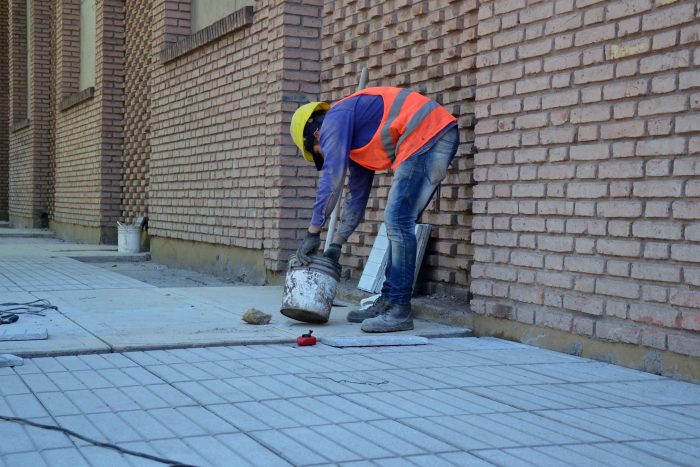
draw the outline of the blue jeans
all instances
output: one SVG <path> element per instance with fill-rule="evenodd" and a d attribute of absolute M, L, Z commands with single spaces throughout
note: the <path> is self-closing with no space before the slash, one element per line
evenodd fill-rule
<path fill-rule="evenodd" d="M 459 133 L 456 126 L 449 130 L 425 153 L 414 155 L 402 163 L 394 174 L 384 215 L 384 220 L 390 245 L 385 281 L 382 290 L 382 295 L 392 304 L 410 304 L 413 288 L 417 243 L 416 245 L 415 228 L 416 222 L 429 203 L 441 181 L 445 178 L 449 166 L 457 151 L 459 143 Z"/>

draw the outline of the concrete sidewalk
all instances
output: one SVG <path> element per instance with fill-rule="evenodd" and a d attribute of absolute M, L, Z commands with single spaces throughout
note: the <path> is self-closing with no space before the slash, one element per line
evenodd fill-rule
<path fill-rule="evenodd" d="M 0 227 L 0 303 L 47 299 L 60 308 L 43 316 L 22 316 L 18 323 L 0 327 L 0 332 L 47 328 L 49 339 L 0 343 L 0 352 L 29 356 L 21 367 L 0 368 L 0 415 L 66 428 L 92 439 L 177 462 L 195 465 L 344 465 L 351 466 L 458 465 L 649 465 L 696 465 L 700 454 L 700 386 L 499 339 L 462 337 L 468 330 L 420 320 L 411 334 L 431 336 L 428 346 L 335 348 L 323 344 L 297 348 L 294 338 L 311 327 L 318 337 L 360 335 L 359 325 L 345 322 L 346 307 L 335 307 L 330 324 L 317 326 L 294 322 L 280 315 L 281 287 L 251 287 L 188 271 L 171 270 L 155 264 L 121 262 L 113 247 L 69 244 L 52 238 L 25 236 L 18 238 Z M 61 433 L 0 419 L 0 466 L 121 466 L 162 464 L 92 444 Z M 246 325 L 239 317 L 251 306 L 274 315 L 271 325 Z M 143 255 L 124 259 L 148 259 Z"/>
<path fill-rule="evenodd" d="M 295 342 L 296 337 L 312 329 L 317 337 L 362 335 L 359 324 L 348 323 L 344 317 L 354 304 L 342 303 L 333 309 L 329 323 L 321 325 L 311 325 L 289 319 L 279 312 L 282 301 L 282 286 L 251 286 L 226 282 L 207 275 L 165 268 L 148 271 L 145 264 L 138 263 L 138 271 L 130 261 L 144 261 L 145 255 L 119 255 L 115 247 L 72 244 L 49 238 L 28 238 L 29 231 L 22 231 L 22 238 L 12 237 L 12 229 L 0 229 L 0 302 L 24 303 L 43 298 L 58 307 L 58 311 L 48 311 L 45 316 L 22 315 L 18 323 L 0 328 L 0 352 L 29 356 L 61 355 L 213 345 L 229 345 Z M 461 336 L 470 335 L 470 330 L 416 319 L 416 329 L 402 334 L 430 337 Z M 270 324 L 259 326 L 247 324 L 240 318 L 252 307 L 274 316 Z M 48 330 L 48 340 L 2 341 L 4 334 L 30 332 L 37 329 Z"/>

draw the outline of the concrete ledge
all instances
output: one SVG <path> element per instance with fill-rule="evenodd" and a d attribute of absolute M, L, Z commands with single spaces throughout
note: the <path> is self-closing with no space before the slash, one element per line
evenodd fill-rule
<path fill-rule="evenodd" d="M 150 242 L 151 257 L 154 261 L 168 266 L 199 271 L 221 276 L 227 279 L 244 282 L 255 285 L 264 285 L 269 284 L 262 250 L 254 250 L 231 246 L 160 237 L 151 237 Z"/>
<path fill-rule="evenodd" d="M 614 364 L 629 368 L 693 382 L 700 382 L 700 359 L 642 346 L 622 343 L 610 342 L 509 320 L 480 315 L 472 312 L 466 302 L 431 296 L 413 298 L 412 303 L 416 317 L 435 321 L 445 324 L 473 329 L 474 335 L 478 337 L 496 337 L 574 355 Z M 349 282 L 342 282 L 339 288 L 337 297 L 356 305 L 361 299 L 371 295 L 356 288 L 356 284 Z"/>
<path fill-rule="evenodd" d="M 91 244 L 105 244 L 116 245 L 117 241 L 117 232 L 116 225 L 112 227 L 103 226 L 97 227 L 86 226 L 55 221 L 50 221 L 50 229 L 54 231 L 59 238 L 66 241 Z"/>
<path fill-rule="evenodd" d="M 9 130 L 13 133 L 29 127 L 30 125 L 30 120 L 28 119 L 23 119 L 13 122 Z"/>
<path fill-rule="evenodd" d="M 205 28 L 191 35 L 180 41 L 161 50 L 160 55 L 160 62 L 164 64 L 189 53 L 196 49 L 253 23 L 253 18 L 254 10 L 252 6 L 246 6 Z"/>
<path fill-rule="evenodd" d="M 85 263 L 109 263 L 126 262 L 131 263 L 146 262 L 151 260 L 151 256 L 150 252 L 144 252 L 140 253 L 131 254 L 125 253 L 120 253 L 86 256 L 67 256 L 70 258 Z"/>
<path fill-rule="evenodd" d="M 454 298 L 431 295 L 429 296 L 417 296 L 412 299 L 412 307 L 417 318 L 431 320 L 452 326 L 473 328 L 473 315 L 467 302 Z M 369 293 L 359 290 L 354 282 L 346 281 L 339 284 L 336 297 L 349 303 L 349 306 L 357 306 L 362 299 L 371 296 Z"/>
<path fill-rule="evenodd" d="M 81 103 L 88 100 L 92 99 L 94 95 L 95 89 L 94 87 L 89 87 L 80 91 L 63 97 L 60 102 L 59 107 L 59 111 L 64 111 Z"/>
<path fill-rule="evenodd" d="M 34 229 L 12 228 L 4 227 L 0 224 L 0 238 L 55 238 L 55 233 L 49 230 L 43 229 Z"/>
<path fill-rule="evenodd" d="M 697 358 L 637 345 L 604 341 L 561 331 L 508 320 L 472 314 L 476 337 L 496 337 L 574 355 L 614 364 L 646 372 L 694 382 L 700 382 L 700 359 Z"/>
<path fill-rule="evenodd" d="M 23 216 L 11 213 L 10 212 L 9 219 L 9 225 L 13 228 L 30 229 L 39 228 L 41 225 L 38 219 L 33 218 L 28 216 Z"/>

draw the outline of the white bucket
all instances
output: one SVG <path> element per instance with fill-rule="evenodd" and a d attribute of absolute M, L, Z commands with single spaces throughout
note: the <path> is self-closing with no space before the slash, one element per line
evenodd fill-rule
<path fill-rule="evenodd" d="M 118 226 L 117 230 L 118 236 L 118 253 L 137 253 L 140 251 L 141 233 L 141 225 L 131 225 L 118 222 Z"/>
<path fill-rule="evenodd" d="M 328 322 L 340 275 L 340 266 L 328 258 L 312 256 L 310 264 L 306 266 L 301 265 L 294 256 L 290 261 L 290 266 L 285 278 L 285 284 L 283 296 L 283 303 L 280 311 L 283 315 L 296 320 L 311 323 L 323 323 Z"/>

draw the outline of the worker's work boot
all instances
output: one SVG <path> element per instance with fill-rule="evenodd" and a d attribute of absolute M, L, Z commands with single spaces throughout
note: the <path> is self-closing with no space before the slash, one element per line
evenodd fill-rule
<path fill-rule="evenodd" d="M 377 316 L 383 312 L 388 308 L 389 304 L 388 300 L 384 296 L 380 296 L 371 306 L 365 309 L 358 309 L 350 311 L 347 316 L 347 321 L 354 323 L 360 323 L 369 318 L 373 318 Z"/>
<path fill-rule="evenodd" d="M 376 317 L 367 319 L 362 322 L 361 330 L 365 332 L 372 332 L 376 333 L 401 331 L 410 330 L 414 328 L 412 316 L 411 304 L 406 305 L 392 304 L 383 313 Z"/>

